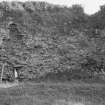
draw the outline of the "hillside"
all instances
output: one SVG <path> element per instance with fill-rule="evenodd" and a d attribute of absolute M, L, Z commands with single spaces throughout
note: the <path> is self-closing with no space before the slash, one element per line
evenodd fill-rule
<path fill-rule="evenodd" d="M 50 79 L 55 80 L 59 78 L 60 80 L 83 79 L 81 80 L 97 78 L 105 81 L 105 70 L 104 72 L 105 64 L 105 31 L 104 27 L 105 25 L 104 18 L 105 6 L 102 6 L 100 11 L 93 15 L 89 16 L 85 14 L 83 9 L 80 5 L 75 5 L 69 8 L 57 5 L 54 5 L 43 2 L 1 2 L 0 5 L 0 61 L 1 69 L 4 63 L 5 65 L 4 72 L 4 76 L 10 80 L 14 80 L 13 70 L 14 68 L 18 71 L 19 79 L 22 80 L 33 80 L 37 78 L 44 79 Z"/>

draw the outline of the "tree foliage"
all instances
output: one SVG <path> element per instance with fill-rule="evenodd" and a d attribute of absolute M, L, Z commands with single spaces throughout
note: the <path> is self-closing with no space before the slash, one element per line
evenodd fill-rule
<path fill-rule="evenodd" d="M 0 2 L 0 10 L 2 14 L 0 17 L 0 60 L 2 65 L 4 61 L 7 62 L 10 67 L 10 71 L 16 67 L 19 72 L 19 79 L 32 79 L 44 77 L 48 77 L 48 75 L 53 75 L 49 73 L 52 73 L 57 76 L 68 79 L 73 78 L 91 78 L 95 77 L 95 74 L 102 73 L 104 74 L 105 62 L 105 28 L 104 30 L 105 25 L 104 18 L 105 6 L 101 6 L 100 11 L 90 16 L 84 13 L 84 9 L 79 5 L 74 5 L 71 7 L 66 7 L 55 5 L 50 4 L 43 2 L 24 2 L 26 3 L 18 2 Z"/>

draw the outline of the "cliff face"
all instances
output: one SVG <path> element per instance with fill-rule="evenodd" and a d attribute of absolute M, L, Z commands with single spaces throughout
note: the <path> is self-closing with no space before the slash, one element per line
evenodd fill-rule
<path fill-rule="evenodd" d="M 96 28 L 95 27 L 98 23 L 95 24 L 93 20 L 92 22 L 93 17 L 97 16 L 98 15 L 90 16 L 86 15 L 83 10 L 83 8 L 78 5 L 74 5 L 74 6 L 70 8 L 54 5 L 49 4 L 44 2 L 24 2 L 26 3 L 18 2 L 1 2 L 0 5 L 0 53 L 1 61 L 3 57 L 7 58 L 5 60 L 6 63 L 8 61 L 9 63 L 22 66 L 19 70 L 21 76 L 19 78 L 23 77 L 29 79 L 31 79 L 45 75 L 51 72 L 55 73 L 60 72 L 75 72 L 79 70 L 81 74 L 81 71 L 85 71 L 87 73 L 96 71 L 95 66 L 97 69 L 97 65 L 101 66 L 100 65 L 101 58 L 103 58 L 104 52 L 104 29 Z M 94 64 L 89 63 L 88 59 L 90 59 L 97 62 L 93 65 Z M 98 30 L 96 33 L 96 29 Z M 88 74 L 91 75 L 92 73 Z M 103 39 L 103 41 L 100 40 Z M 97 70 L 100 71 L 100 69 Z"/>

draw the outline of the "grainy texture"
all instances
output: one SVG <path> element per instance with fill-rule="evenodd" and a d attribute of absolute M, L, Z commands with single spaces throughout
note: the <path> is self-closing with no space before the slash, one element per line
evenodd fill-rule
<path fill-rule="evenodd" d="M 0 105 L 105 105 L 105 6 L 102 6 L 98 12 L 92 15 L 88 15 L 84 13 L 84 9 L 79 5 L 74 5 L 71 7 L 66 7 L 55 5 L 50 4 L 43 2 L 18 2 L 15 1 L 11 2 L 0 2 L 0 71 L 1 75 L 0 94 Z M 19 81 L 17 83 L 12 81 Z"/>
<path fill-rule="evenodd" d="M 6 89 L 0 89 L 0 105 L 105 105 L 105 86 L 104 84 L 94 83 L 90 84 L 81 82 L 76 83 L 78 82 L 61 83 L 35 83 L 27 82 L 29 83 L 20 84 L 19 86 Z"/>
<path fill-rule="evenodd" d="M 105 15 L 104 14 L 104 10 L 105 12 L 104 6 L 95 14 L 89 16 L 85 14 L 83 8 L 79 5 L 74 5 L 71 7 L 66 7 L 55 5 L 50 4 L 43 2 L 18 2 L 15 1 L 11 2 L 0 2 L 0 13 L 1 11 L 0 18 L 0 68 L 5 62 L 6 64 L 4 69 L 3 80 L 7 79 L 9 81 L 14 81 L 14 69 L 16 69 L 18 74 L 18 78 L 20 81 L 25 80 L 34 80 L 38 79 L 42 81 L 42 80 L 65 81 L 65 80 L 69 81 L 73 79 L 78 80 L 89 80 L 93 79 L 98 80 L 105 80 L 105 73 L 104 69 L 105 65 L 105 55 L 104 57 L 105 49 L 105 32 L 104 25 L 105 27 L 104 19 Z"/>

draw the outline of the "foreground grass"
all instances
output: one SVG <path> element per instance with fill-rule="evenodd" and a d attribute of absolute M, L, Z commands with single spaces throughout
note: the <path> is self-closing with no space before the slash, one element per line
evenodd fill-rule
<path fill-rule="evenodd" d="M 89 84 L 88 82 L 88 84 L 80 82 L 76 82 L 62 83 L 32 83 L 26 82 L 28 83 L 20 84 L 19 86 L 13 87 L 6 89 L 0 89 L 0 105 L 105 105 L 105 85 L 103 84 L 95 84 L 97 83 Z"/>

